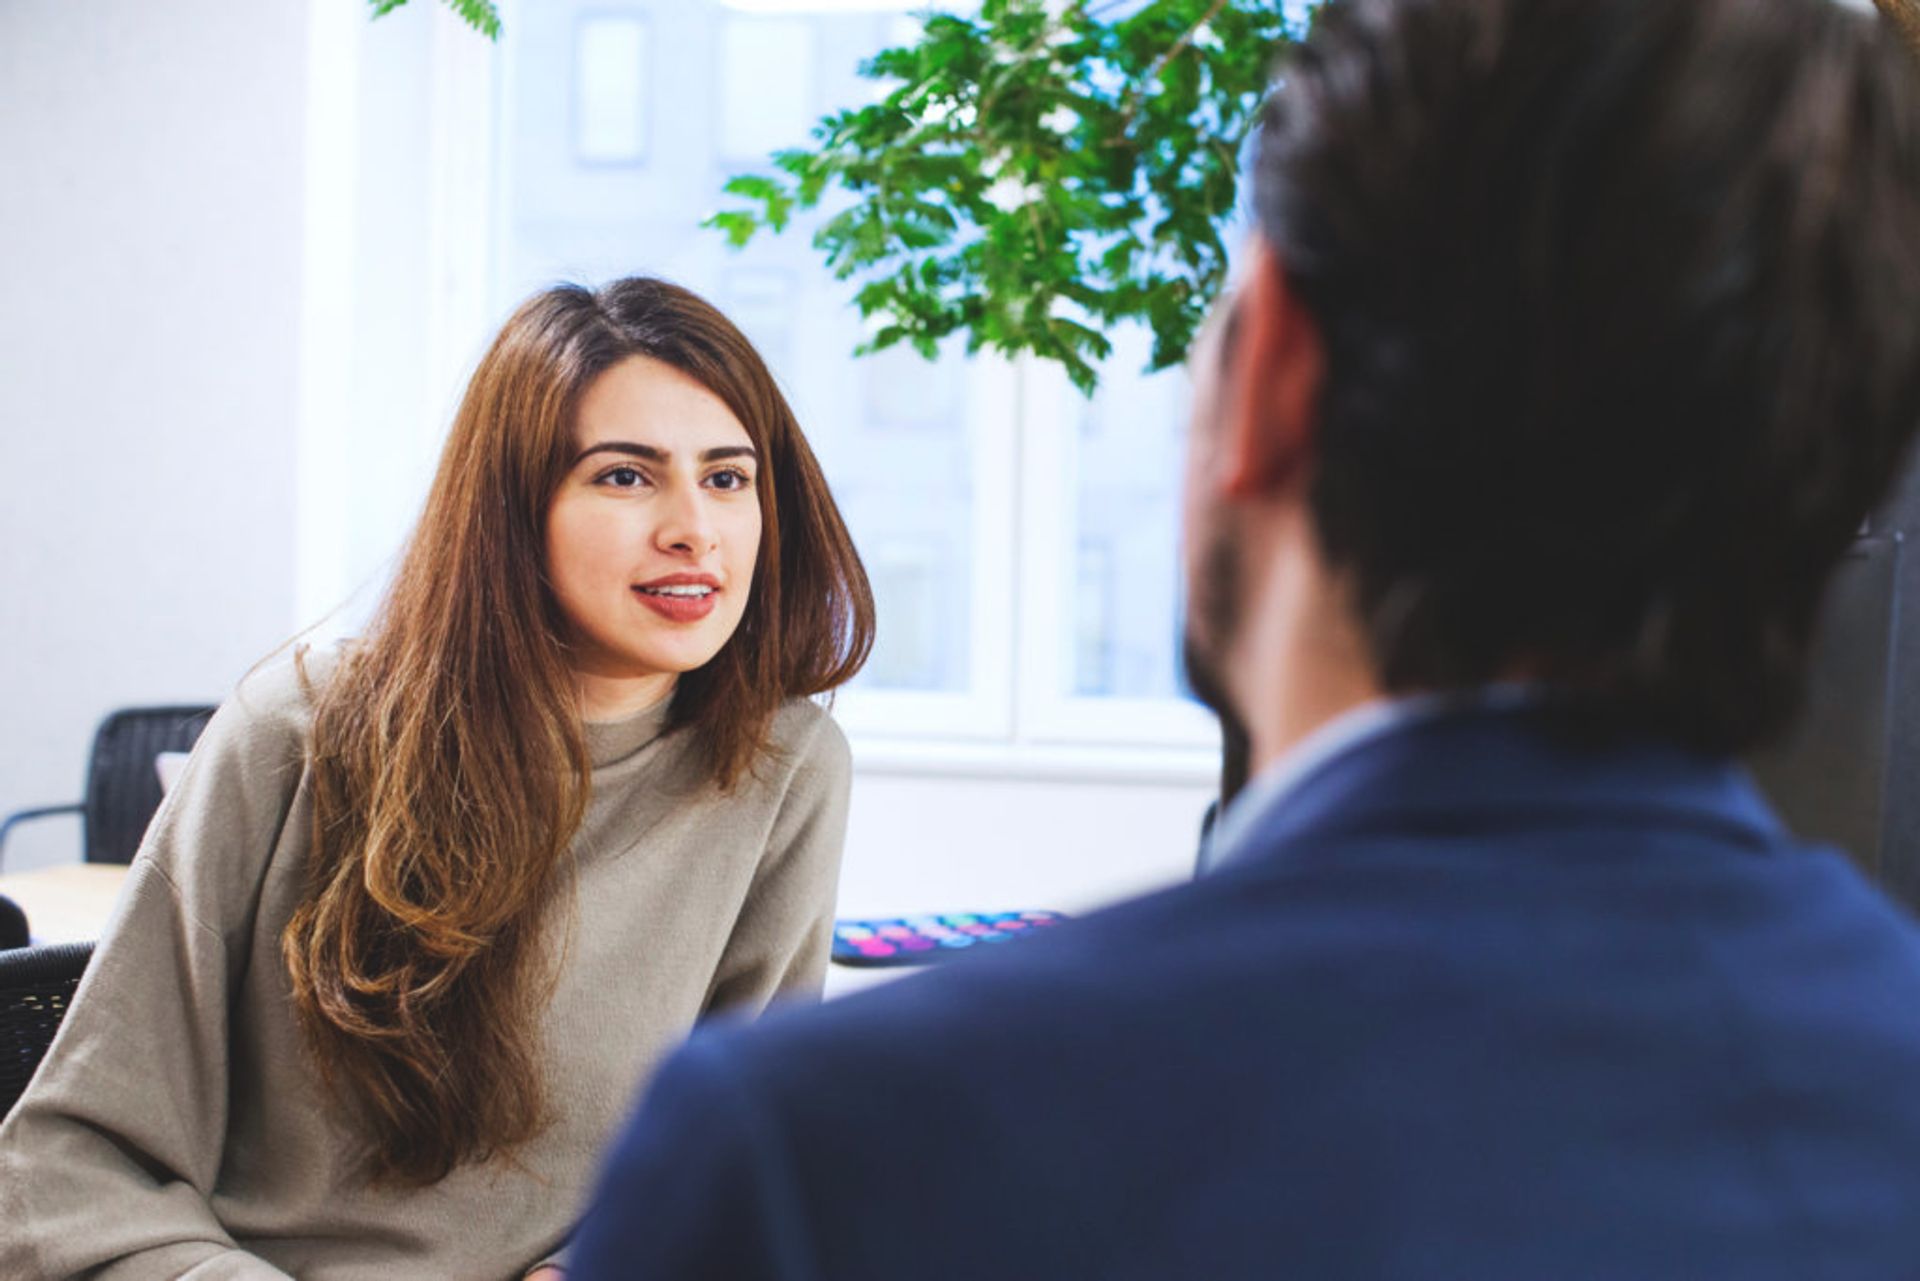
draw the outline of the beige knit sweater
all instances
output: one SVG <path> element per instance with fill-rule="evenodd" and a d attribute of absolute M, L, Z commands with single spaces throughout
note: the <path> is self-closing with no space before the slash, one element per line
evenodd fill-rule
<path fill-rule="evenodd" d="M 649 1067 L 705 1013 L 723 1007 L 756 1011 L 778 992 L 818 993 L 824 977 L 849 782 L 848 748 L 836 725 L 808 701 L 789 702 L 775 720 L 776 756 L 726 798 L 704 783 L 685 734 L 662 735 L 665 705 L 620 722 L 589 726 L 593 797 L 575 844 L 577 884 L 554 908 L 549 947 L 567 950 L 543 1026 L 554 1124 L 506 1163 L 464 1167 L 426 1189 L 369 1188 L 355 1163 L 356 1137 L 318 1083 L 292 1013 L 279 938 L 303 888 L 312 807 L 303 751 L 311 713 L 289 656 L 250 675 L 212 721 L 136 857 L 123 898 L 44 1065 L 0 1132 L 0 1277 L 206 1278 L 299 1278 L 303 1281 L 516 1277 L 560 1246 L 589 1189 L 598 1160 Z M 322 679 L 331 663 L 308 657 L 309 672 Z"/>

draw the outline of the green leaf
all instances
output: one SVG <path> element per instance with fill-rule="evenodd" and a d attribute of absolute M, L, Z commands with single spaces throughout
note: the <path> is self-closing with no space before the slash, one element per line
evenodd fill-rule
<path fill-rule="evenodd" d="M 497 40 L 501 30 L 500 16 L 493 0 L 447 0 L 454 9 L 469 26 L 492 40 Z"/>
<path fill-rule="evenodd" d="M 750 199 L 764 201 L 777 196 L 781 189 L 773 179 L 760 175 L 743 175 L 734 177 L 724 184 L 722 189 L 725 193 L 744 197 Z"/>
<path fill-rule="evenodd" d="M 497 40 L 501 31 L 501 22 L 497 6 L 492 0 L 445 0 L 465 23 L 491 40 Z M 376 20 L 402 7 L 408 0 L 368 0 L 372 10 L 371 17 Z"/>
<path fill-rule="evenodd" d="M 742 211 L 722 211 L 711 215 L 702 221 L 701 226 L 719 230 L 726 235 L 730 247 L 737 249 L 747 245 L 762 224 L 749 213 Z"/>

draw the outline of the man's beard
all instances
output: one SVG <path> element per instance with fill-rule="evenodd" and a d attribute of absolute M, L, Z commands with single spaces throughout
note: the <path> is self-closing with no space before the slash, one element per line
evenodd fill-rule
<path fill-rule="evenodd" d="M 1223 514 L 1206 529 L 1183 644 L 1183 664 L 1186 682 L 1193 695 L 1219 717 L 1223 738 L 1221 806 L 1231 801 L 1245 783 L 1248 771 L 1249 739 L 1242 716 L 1234 706 L 1227 686 L 1224 668 L 1225 655 L 1239 627 L 1241 614 L 1237 593 L 1240 581 L 1240 551 L 1238 522 Z"/>

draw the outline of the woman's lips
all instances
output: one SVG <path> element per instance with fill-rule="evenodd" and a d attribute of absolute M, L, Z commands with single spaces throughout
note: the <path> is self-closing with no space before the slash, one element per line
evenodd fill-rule
<path fill-rule="evenodd" d="M 702 589 L 693 594 L 635 587 L 632 592 L 640 602 L 661 616 L 673 622 L 688 623 L 698 621 L 708 616 L 717 605 L 718 589 Z"/>

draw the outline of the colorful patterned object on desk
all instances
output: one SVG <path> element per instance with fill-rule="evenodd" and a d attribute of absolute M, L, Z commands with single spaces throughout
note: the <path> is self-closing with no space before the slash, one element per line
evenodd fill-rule
<path fill-rule="evenodd" d="M 844 918 L 836 921 L 831 957 L 834 962 L 852 966 L 894 966 L 927 964 L 953 955 L 1038 934 L 1069 918 L 1063 913 L 1051 911 L 1010 911 L 993 913 L 955 913 L 887 918 Z"/>

